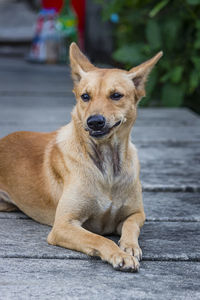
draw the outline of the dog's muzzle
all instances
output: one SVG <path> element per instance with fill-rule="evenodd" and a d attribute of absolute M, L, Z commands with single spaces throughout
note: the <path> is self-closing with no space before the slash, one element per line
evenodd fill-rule
<path fill-rule="evenodd" d="M 111 131 L 111 129 L 120 125 L 121 121 L 116 122 L 112 127 L 107 126 L 106 123 L 106 119 L 101 115 L 92 115 L 94 116 L 90 116 L 87 120 L 87 124 L 88 128 L 85 130 L 88 130 L 91 137 L 99 138 L 107 134 Z"/>

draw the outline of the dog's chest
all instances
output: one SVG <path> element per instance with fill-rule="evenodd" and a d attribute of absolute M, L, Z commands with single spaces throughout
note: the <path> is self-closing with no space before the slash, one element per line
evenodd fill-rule
<path fill-rule="evenodd" d="M 130 198 L 130 192 L 133 187 L 133 174 L 123 172 L 114 178 L 112 172 L 106 174 L 104 180 L 100 183 L 96 182 L 93 199 L 93 210 L 90 219 L 86 223 L 88 229 L 94 232 L 101 234 L 107 234 L 115 232 L 118 224 L 131 214 L 133 208 L 131 199 Z"/>
<path fill-rule="evenodd" d="M 115 232 L 117 225 L 129 215 L 131 214 L 132 205 L 130 203 L 130 192 L 133 188 L 135 173 L 133 162 L 126 163 L 123 159 L 123 153 L 119 146 L 104 145 L 103 147 L 94 147 L 91 157 L 93 164 L 92 168 L 98 168 L 98 171 L 92 172 L 93 174 L 92 180 L 93 184 L 90 189 L 92 197 L 92 202 L 93 210 L 90 219 L 85 223 L 85 227 L 90 230 L 100 234 L 106 234 Z"/>
<path fill-rule="evenodd" d="M 85 223 L 85 227 L 91 231 L 92 231 L 99 234 L 107 234 L 114 233 L 116 230 L 118 224 L 123 220 L 130 214 L 131 208 L 128 202 L 128 199 L 126 199 L 122 197 L 120 198 L 116 197 L 115 199 L 111 199 L 106 195 L 102 193 L 96 198 L 94 211 L 93 211 L 89 220 Z"/>

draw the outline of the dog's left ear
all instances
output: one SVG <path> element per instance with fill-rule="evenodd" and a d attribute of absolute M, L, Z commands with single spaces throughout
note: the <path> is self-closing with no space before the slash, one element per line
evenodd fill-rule
<path fill-rule="evenodd" d="M 136 90 L 137 101 L 141 99 L 141 98 L 145 96 L 145 83 L 147 80 L 149 74 L 154 66 L 162 56 L 163 54 L 163 52 L 161 51 L 152 58 L 136 67 L 132 68 L 128 73 L 128 77 L 132 80 Z"/>
<path fill-rule="evenodd" d="M 86 72 L 93 70 L 95 67 L 87 58 L 80 50 L 78 46 L 77 46 L 75 42 L 71 43 L 69 51 L 70 61 L 71 68 L 72 72 L 72 77 L 74 81 L 75 84 L 79 83 L 79 82 Z"/>

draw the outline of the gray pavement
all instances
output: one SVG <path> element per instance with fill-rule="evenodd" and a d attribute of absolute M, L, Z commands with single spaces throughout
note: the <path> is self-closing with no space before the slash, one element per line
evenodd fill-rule
<path fill-rule="evenodd" d="M 31 10 L 29 6 L 24 1 L 8 0 L 0 0 L 0 41 L 1 43 L 14 42 L 31 42 L 34 32 L 34 28 L 37 16 L 37 13 Z"/>
<path fill-rule="evenodd" d="M 151 109 L 139 109 L 138 119 L 133 129 L 132 138 L 137 147 L 141 163 L 141 177 L 143 185 L 144 204 L 147 220 L 141 232 L 140 241 L 144 256 L 140 272 L 136 274 L 125 273 L 114 271 L 111 266 L 98 260 L 77 252 L 58 247 L 47 245 L 46 238 L 50 228 L 46 226 L 36 223 L 20 212 L 14 213 L 0 213 L 0 299 L 175 299 L 200 299 L 200 154 L 200 118 L 187 109 Z M 0 137 L 17 130 L 51 131 L 65 124 L 70 120 L 70 113 L 75 101 L 71 92 L 72 84 L 69 75 L 69 68 L 65 66 L 32 65 L 20 60 L 0 58 Z M 117 242 L 117 237 L 112 236 L 108 237 Z"/>

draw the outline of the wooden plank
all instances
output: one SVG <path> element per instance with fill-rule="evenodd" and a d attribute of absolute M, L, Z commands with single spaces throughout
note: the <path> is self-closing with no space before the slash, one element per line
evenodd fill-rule
<path fill-rule="evenodd" d="M 70 71 L 69 67 L 65 64 L 55 64 L 57 65 L 51 64 L 36 64 L 30 63 L 25 60 L 21 58 L 9 57 L 0 57 L 0 74 L 8 74 L 12 75 L 13 73 L 17 74 L 21 73 L 25 75 L 28 73 L 33 74 L 33 73 L 42 74 L 46 73 L 47 75 L 51 72 L 56 72 L 58 77 L 59 75 L 60 77 L 64 74 L 68 74 L 71 72 Z"/>
<path fill-rule="evenodd" d="M 47 81 L 43 82 L 38 77 L 37 80 L 33 80 L 33 78 L 23 78 L 23 76 L 20 80 L 24 83 L 20 85 L 18 80 L 14 81 L 15 77 L 14 76 L 13 81 L 9 81 L 0 84 L 0 94 L 5 94 L 8 90 L 14 92 L 21 93 L 26 92 L 30 93 L 39 92 L 43 93 L 45 92 L 49 93 L 51 92 L 56 93 L 54 92 L 58 93 L 62 92 L 63 93 L 70 89 L 71 91 L 72 89 L 72 84 L 67 82 L 66 78 L 63 83 L 59 80 L 51 79 L 47 78 Z M 54 73 L 55 78 L 56 78 L 56 74 Z M 8 81 L 10 77 L 9 75 L 8 79 Z"/>
<path fill-rule="evenodd" d="M 187 260 L 200 261 L 200 223 L 198 222 L 146 222 L 141 232 L 140 245 L 143 251 L 143 256 L 145 260 L 172 260 L 176 261 L 181 260 Z"/>
<path fill-rule="evenodd" d="M 166 126 L 166 127 L 170 126 L 174 127 L 175 126 L 186 126 L 199 125 L 200 123 L 200 119 L 198 115 L 186 108 L 157 108 L 159 107 L 151 108 L 140 108 L 139 106 L 138 111 L 138 119 L 143 121 L 143 126 Z"/>
<path fill-rule="evenodd" d="M 143 250 L 143 256 L 145 260 L 192 260 L 200 261 L 200 250 L 199 246 L 200 240 L 200 222 L 146 222 L 141 232 L 140 240 L 140 244 Z M 1 242 L 0 249 L 0 257 L 12 257 L 51 258 L 76 258 L 87 259 L 88 257 L 81 253 L 58 247 L 48 245 L 46 241 L 47 236 L 50 231 L 50 227 L 42 225 L 31 220 L 21 219 L 0 219 L 0 238 Z M 112 237 L 117 243 L 118 237 Z"/>
<path fill-rule="evenodd" d="M 29 217 L 20 211 L 17 211 L 13 212 L 0 212 L 0 219 L 30 219 Z"/>
<path fill-rule="evenodd" d="M 144 210 L 145 208 L 146 217 L 148 221 L 166 221 L 175 222 L 173 221 L 189 222 L 196 221 L 200 222 L 200 213 L 199 215 L 200 207 L 200 193 L 178 192 L 179 193 L 163 192 L 144 192 L 143 194 Z"/>
<path fill-rule="evenodd" d="M 82 299 L 86 300 L 95 299 L 111 299 L 115 300 L 122 299 L 163 299 L 168 300 L 175 299 L 196 300 L 200 298 L 200 263 L 176 262 L 142 262 L 140 272 L 138 273 L 124 273 L 113 270 L 111 266 L 98 260 L 89 259 L 88 261 L 73 260 L 69 260 L 23 259 L 0 259 L 1 288 L 1 299 L 62 299 Z"/>
<path fill-rule="evenodd" d="M 69 68 L 65 65 L 49 65 L 31 64 L 21 60 L 12 59 L 3 61 L 0 58 L 0 95 L 4 95 L 6 92 L 9 94 L 28 92 L 31 96 L 31 93 L 39 92 L 44 93 L 54 92 L 63 93 L 67 91 L 71 92 L 72 88 L 72 81 L 70 77 L 70 73 Z"/>
<path fill-rule="evenodd" d="M 165 141 L 167 142 L 154 144 L 146 143 L 138 143 L 138 151 L 141 164 L 141 178 L 145 189 L 159 190 L 160 188 L 163 190 L 189 190 L 198 191 L 200 186 L 200 170 L 199 166 L 200 150 L 200 144 L 197 142 L 173 142 Z"/>

